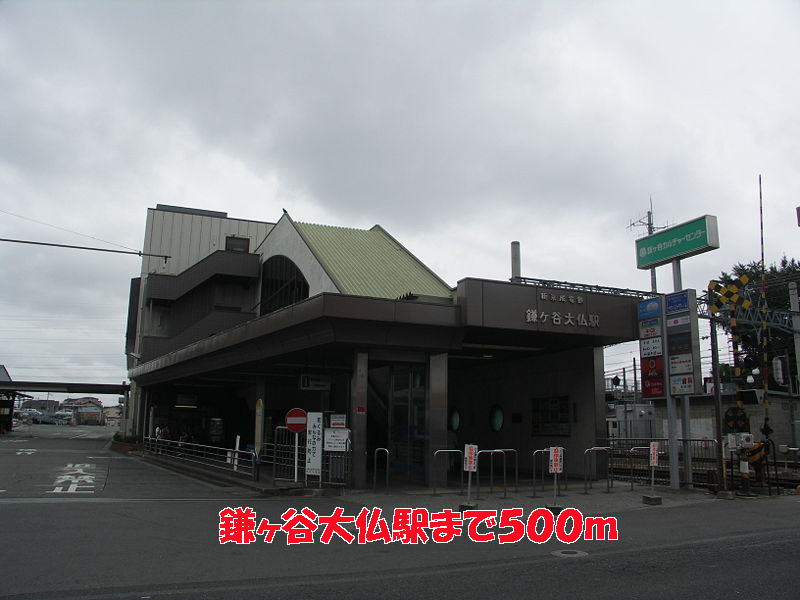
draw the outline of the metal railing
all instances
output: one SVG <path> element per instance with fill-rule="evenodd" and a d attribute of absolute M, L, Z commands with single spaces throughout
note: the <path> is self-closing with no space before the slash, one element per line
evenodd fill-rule
<path fill-rule="evenodd" d="M 433 463 L 432 488 L 433 495 L 437 495 L 436 479 L 435 475 L 436 471 L 435 466 L 436 457 L 441 454 L 459 454 L 460 491 L 460 495 L 464 495 L 464 476 L 463 478 L 464 471 L 462 467 L 463 463 L 463 451 L 454 449 L 441 449 L 435 451 L 433 454 Z M 444 485 L 447 489 L 447 476 L 446 474 Z M 448 464 L 448 474 L 450 469 Z"/>
<path fill-rule="evenodd" d="M 670 444 L 668 438 L 607 438 L 604 445 L 610 448 L 608 452 L 612 478 L 650 484 L 651 476 L 648 457 L 643 455 L 631 457 L 630 450 L 635 447 L 649 447 L 650 442 L 659 442 L 659 466 L 654 468 L 655 483 L 666 485 L 670 484 Z M 686 485 L 721 488 L 722 482 L 718 480 L 717 439 L 676 438 L 677 451 L 682 484 Z"/>
<path fill-rule="evenodd" d="M 222 470 L 250 477 L 257 482 L 259 475 L 259 469 L 258 462 L 253 452 L 157 438 L 151 437 L 145 437 L 143 441 L 143 450 L 160 457 L 174 459 Z"/>

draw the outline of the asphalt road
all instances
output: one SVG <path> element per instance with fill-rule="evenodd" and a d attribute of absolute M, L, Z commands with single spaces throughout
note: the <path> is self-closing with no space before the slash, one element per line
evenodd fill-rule
<path fill-rule="evenodd" d="M 620 539 L 614 542 L 580 541 L 568 546 L 554 540 L 540 545 L 524 540 L 516 544 L 478 543 L 462 538 L 446 544 L 407 545 L 374 543 L 349 545 L 339 540 L 288 547 L 284 538 L 245 545 L 219 543 L 219 511 L 227 507 L 252 507 L 257 515 L 278 523 L 286 508 L 307 506 L 322 515 L 331 514 L 338 505 L 354 516 L 370 497 L 294 498 L 264 498 L 242 488 L 209 484 L 106 449 L 111 431 L 95 427 L 69 428 L 43 425 L 31 427 L 29 439 L 23 430 L 0 438 L 0 567 L 0 598 L 172 598 L 176 599 L 283 598 L 602 598 L 799 598 L 800 588 L 796 556 L 800 539 L 800 495 L 732 501 L 712 500 L 674 506 L 623 510 L 617 513 Z M 552 554 L 564 550 L 579 551 L 568 558 Z M 417 506 L 424 505 L 426 496 L 419 496 Z"/>

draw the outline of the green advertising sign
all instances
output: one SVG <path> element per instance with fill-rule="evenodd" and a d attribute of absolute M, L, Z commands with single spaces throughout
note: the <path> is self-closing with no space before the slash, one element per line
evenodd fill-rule
<path fill-rule="evenodd" d="M 636 241 L 637 269 L 648 269 L 669 263 L 677 259 L 684 258 L 719 248 L 719 240 L 716 216 L 706 215 L 699 218 L 664 230 Z"/>

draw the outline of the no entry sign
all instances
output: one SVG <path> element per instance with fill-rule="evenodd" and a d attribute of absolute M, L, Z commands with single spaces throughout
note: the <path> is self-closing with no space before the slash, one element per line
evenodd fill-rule
<path fill-rule="evenodd" d="M 307 414 L 305 410 L 298 408 L 293 408 L 288 411 L 285 418 L 286 426 L 291 432 L 299 433 L 305 430 L 307 426 Z"/>

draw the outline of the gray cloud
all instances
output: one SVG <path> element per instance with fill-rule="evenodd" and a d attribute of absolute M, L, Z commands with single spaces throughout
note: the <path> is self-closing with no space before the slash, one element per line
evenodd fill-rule
<path fill-rule="evenodd" d="M 795 107 L 800 99 L 799 9 L 795 3 L 687 3 L 345 2 L 170 2 L 8 2 L 0 4 L 0 172 L 1 208 L 133 247 L 141 245 L 146 208 L 160 202 L 224 210 L 233 216 L 274 221 L 285 206 L 297 220 L 359 226 L 381 223 L 451 284 L 465 276 L 508 277 L 508 241 L 521 240 L 527 275 L 649 288 L 649 273 L 635 271 L 629 221 L 643 215 L 653 195 L 658 224 L 682 222 L 705 212 L 719 215 L 723 249 L 684 263 L 684 283 L 700 288 L 721 270 L 758 255 L 757 174 L 765 173 L 767 260 L 798 253 L 794 207 L 799 196 L 800 126 Z M 21 306 L 34 317 L 63 310 L 70 319 L 124 312 L 128 279 L 138 273 L 138 261 L 2 246 L 2 274 L 16 285 L 0 294 L 4 306 Z M 89 241 L 0 215 L 0 235 L 94 245 Z"/>

